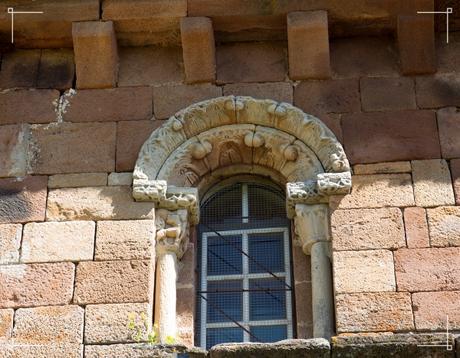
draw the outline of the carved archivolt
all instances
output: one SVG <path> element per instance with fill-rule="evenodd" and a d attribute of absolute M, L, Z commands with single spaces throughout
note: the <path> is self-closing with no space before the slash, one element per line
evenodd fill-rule
<path fill-rule="evenodd" d="M 342 147 L 333 134 L 319 119 L 307 114 L 287 103 L 280 103 L 270 100 L 257 100 L 250 97 L 227 96 L 213 99 L 192 105 L 173 116 L 161 127 L 153 132 L 142 148 L 133 175 L 133 194 L 136 200 L 154 201 L 158 207 L 170 210 L 187 209 L 191 215 L 191 223 L 195 224 L 199 219 L 198 194 L 196 188 L 203 177 L 227 167 L 264 167 L 281 174 L 287 183 L 287 202 L 289 217 L 295 216 L 295 204 L 326 202 L 329 195 L 347 193 L 352 185 L 349 164 Z"/>

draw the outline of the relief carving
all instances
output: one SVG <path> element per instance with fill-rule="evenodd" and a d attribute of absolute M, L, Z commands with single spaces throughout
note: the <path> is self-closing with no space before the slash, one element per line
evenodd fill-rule
<path fill-rule="evenodd" d="M 157 255 L 162 255 L 166 253 L 175 253 L 180 260 L 188 246 L 189 238 L 189 227 L 187 210 L 182 209 L 180 210 L 172 211 L 161 209 L 156 211 L 155 224 L 157 229 L 156 234 L 156 248 L 155 248 Z"/>
<path fill-rule="evenodd" d="M 318 174 L 317 179 L 318 190 L 322 193 L 326 195 L 343 195 L 349 193 L 351 189 L 351 185 L 352 181 L 350 172 L 344 172 L 342 173 L 324 173 Z"/>
<path fill-rule="evenodd" d="M 328 206 L 323 204 L 315 205 L 311 205 L 297 204 L 295 207 L 295 218 L 294 216 L 296 238 L 295 239 L 295 244 L 301 246 L 305 254 L 310 255 L 312 245 L 317 242 L 325 241 L 329 241 L 328 216 Z"/>

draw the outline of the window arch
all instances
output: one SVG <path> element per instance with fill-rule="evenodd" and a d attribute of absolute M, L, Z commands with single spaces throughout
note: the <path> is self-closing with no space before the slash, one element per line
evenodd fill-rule
<path fill-rule="evenodd" d="M 294 337 L 292 273 L 290 238 L 290 220 L 286 217 L 285 196 L 282 190 L 272 184 L 252 181 L 236 181 L 212 191 L 204 201 L 201 207 L 201 219 L 198 228 L 199 239 L 198 244 L 197 270 L 198 274 L 195 342 L 203 348 L 209 348 L 215 344 L 227 342 L 271 342 Z"/>

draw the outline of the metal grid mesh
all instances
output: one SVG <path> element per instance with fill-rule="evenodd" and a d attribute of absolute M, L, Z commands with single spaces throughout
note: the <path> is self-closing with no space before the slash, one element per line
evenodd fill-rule
<path fill-rule="evenodd" d="M 293 337 L 291 271 L 290 256 L 289 221 L 286 217 L 284 194 L 277 188 L 250 183 L 237 183 L 221 190 L 203 203 L 199 231 L 200 238 L 199 243 L 198 270 L 199 276 L 197 296 L 196 342 L 202 347 L 208 349 L 217 343 L 232 342 L 271 342 Z"/>

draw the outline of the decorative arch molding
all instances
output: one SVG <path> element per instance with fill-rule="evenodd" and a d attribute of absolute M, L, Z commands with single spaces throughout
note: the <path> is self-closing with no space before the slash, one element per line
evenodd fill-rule
<path fill-rule="evenodd" d="M 153 132 L 140 151 L 133 175 L 133 197 L 139 201 L 153 201 L 157 207 L 171 210 L 188 209 L 192 225 L 199 222 L 199 201 L 197 189 L 200 179 L 224 167 L 245 166 L 249 168 L 264 167 L 279 173 L 286 183 L 288 217 L 295 217 L 295 204 L 326 203 L 331 194 L 347 194 L 351 187 L 351 176 L 349 164 L 342 146 L 331 131 L 317 118 L 304 112 L 290 104 L 239 96 L 228 96 L 213 99 L 194 104 L 175 114 L 162 126 Z"/>

